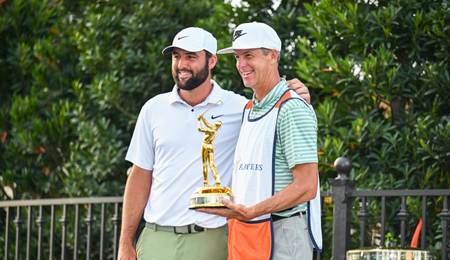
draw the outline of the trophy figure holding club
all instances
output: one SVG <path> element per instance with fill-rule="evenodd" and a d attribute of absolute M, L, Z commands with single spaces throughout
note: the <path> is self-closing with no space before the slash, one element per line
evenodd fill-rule
<path fill-rule="evenodd" d="M 224 198 L 234 202 L 234 196 L 230 188 L 220 186 L 220 177 L 214 163 L 214 150 L 213 141 L 217 136 L 219 128 L 223 125 L 220 120 L 211 125 L 203 116 L 206 112 L 218 103 L 224 104 L 219 99 L 215 104 L 205 111 L 202 115 L 198 116 L 199 125 L 198 126 L 198 130 L 205 133 L 201 149 L 202 164 L 203 168 L 204 186 L 196 189 L 190 198 L 189 207 L 191 209 L 206 207 L 226 207 L 221 202 Z M 208 162 L 216 182 L 215 186 L 209 185 L 208 178 Z M 207 127 L 202 127 L 202 120 L 205 125 Z"/>
<path fill-rule="evenodd" d="M 218 121 L 211 126 L 201 114 L 198 118 L 199 124 L 198 130 L 205 133 L 205 135 L 202 146 L 201 150 L 202 162 L 203 166 L 204 186 L 206 187 L 210 186 L 208 182 L 208 169 L 207 167 L 209 163 L 213 175 L 216 182 L 216 187 L 220 186 L 220 177 L 217 173 L 217 170 L 214 163 L 214 150 L 213 141 L 217 135 L 219 129 L 222 125 L 221 121 Z M 208 127 L 204 128 L 203 129 L 201 121 Z"/>

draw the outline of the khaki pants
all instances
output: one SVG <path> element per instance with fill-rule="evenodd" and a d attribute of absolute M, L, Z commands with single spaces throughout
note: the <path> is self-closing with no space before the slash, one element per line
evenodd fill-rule
<path fill-rule="evenodd" d="M 228 237 L 228 226 L 226 225 L 222 227 L 214 229 L 207 229 L 206 231 L 202 232 L 178 235 L 173 232 L 154 230 L 145 226 L 142 232 L 136 246 L 137 259 L 142 260 L 226 260 L 228 255 L 227 243 Z"/>
<path fill-rule="evenodd" d="M 307 224 L 307 219 L 306 215 L 301 215 L 283 219 L 273 222 L 274 236 L 274 255 L 273 260 L 313 260 L 313 246 L 310 239 Z"/>

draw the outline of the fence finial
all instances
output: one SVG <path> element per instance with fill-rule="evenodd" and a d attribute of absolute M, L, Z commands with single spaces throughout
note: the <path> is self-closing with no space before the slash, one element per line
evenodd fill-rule
<path fill-rule="evenodd" d="M 344 157 L 340 157 L 335 160 L 334 165 L 335 168 L 338 173 L 338 175 L 336 179 L 348 179 L 348 176 L 352 168 L 352 166 L 351 162 L 348 158 Z"/>

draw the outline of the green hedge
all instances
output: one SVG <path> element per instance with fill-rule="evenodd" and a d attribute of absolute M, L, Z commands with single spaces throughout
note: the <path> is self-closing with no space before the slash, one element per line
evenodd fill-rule
<path fill-rule="evenodd" d="M 301 78 L 309 82 L 309 87 L 314 89 L 313 99 L 319 122 L 320 175 L 322 179 L 336 176 L 331 164 L 339 155 L 352 159 L 353 169 L 349 177 L 358 181 L 357 190 L 394 189 L 450 189 L 450 25 L 450 1 L 407 0 L 401 1 L 370 1 L 366 4 L 347 1 L 322 0 L 319 5 L 307 4 L 308 15 L 299 18 L 308 34 L 301 38 L 297 47 L 306 57 L 297 61 L 296 71 Z M 442 226 L 437 214 L 442 210 L 442 198 L 429 200 L 427 226 L 437 228 L 438 232 L 428 229 L 427 240 L 430 249 L 440 251 L 442 246 L 450 246 L 441 244 Z M 407 236 L 408 245 L 421 215 L 420 198 L 408 198 L 408 210 L 411 215 Z M 388 202 L 388 230 L 397 236 L 400 232 L 400 222 L 396 215 L 400 209 L 398 200 Z M 370 215 L 368 232 L 379 228 L 381 209 L 379 201 L 370 200 L 368 204 Z M 359 243 L 355 238 L 351 248 L 359 248 Z M 357 222 L 356 211 L 352 219 Z"/>

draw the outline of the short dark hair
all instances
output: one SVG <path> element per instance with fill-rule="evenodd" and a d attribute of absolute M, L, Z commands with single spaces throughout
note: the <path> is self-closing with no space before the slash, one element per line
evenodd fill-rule
<path fill-rule="evenodd" d="M 265 56 L 269 55 L 268 54 L 271 50 L 272 49 L 264 48 L 260 48 L 262 52 L 264 55 Z M 281 54 L 279 50 L 278 53 L 277 62 L 279 65 L 281 55 L 279 54 Z"/>
<path fill-rule="evenodd" d="M 213 54 L 206 50 L 204 50 L 205 52 L 205 59 L 206 63 L 208 63 L 210 58 L 211 58 Z M 212 71 L 212 69 L 210 68 L 211 73 Z"/>
<path fill-rule="evenodd" d="M 213 54 L 208 51 L 205 50 L 205 58 L 206 62 L 208 62 L 210 58 L 211 58 Z"/>

